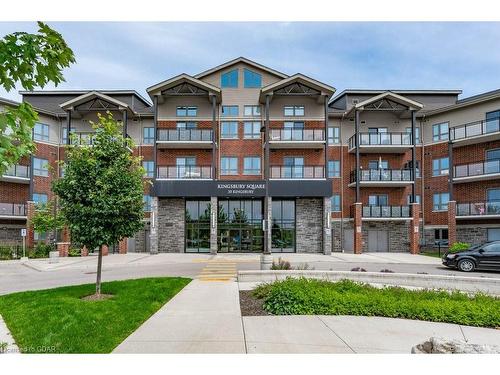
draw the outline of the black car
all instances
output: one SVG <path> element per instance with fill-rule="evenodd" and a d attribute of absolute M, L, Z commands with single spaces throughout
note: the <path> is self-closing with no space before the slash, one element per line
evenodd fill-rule
<path fill-rule="evenodd" d="M 483 244 L 473 246 L 467 250 L 456 253 L 447 253 L 443 256 L 442 261 L 443 265 L 452 268 L 456 268 L 465 272 L 470 272 L 476 269 L 492 270 L 496 270 L 500 271 L 500 241 L 493 241 L 491 242 L 487 242 Z"/>

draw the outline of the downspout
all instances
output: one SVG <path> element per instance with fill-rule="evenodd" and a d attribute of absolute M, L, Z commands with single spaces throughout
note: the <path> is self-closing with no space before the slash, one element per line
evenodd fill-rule
<path fill-rule="evenodd" d="M 341 209 L 340 242 L 341 252 L 344 253 L 344 164 L 343 147 L 344 147 L 342 139 L 342 129 L 345 113 L 344 111 L 341 118 L 339 129 L 340 152 L 341 178 L 341 194 L 340 198 L 341 202 Z"/>

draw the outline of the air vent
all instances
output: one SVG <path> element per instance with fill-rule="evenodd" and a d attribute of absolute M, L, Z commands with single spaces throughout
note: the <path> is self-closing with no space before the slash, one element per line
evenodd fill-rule
<path fill-rule="evenodd" d="M 352 102 L 353 105 L 355 105 L 359 103 L 359 99 L 353 99 Z"/>

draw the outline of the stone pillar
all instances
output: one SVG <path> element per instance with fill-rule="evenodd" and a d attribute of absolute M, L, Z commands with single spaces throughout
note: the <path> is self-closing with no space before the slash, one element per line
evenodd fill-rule
<path fill-rule="evenodd" d="M 323 228 L 323 255 L 331 255 L 332 249 L 332 237 L 331 214 L 331 200 L 328 196 L 323 199 L 323 215 L 324 219 Z"/>
<path fill-rule="evenodd" d="M 62 234 L 61 236 L 62 242 L 67 242 L 71 243 L 70 232 L 68 227 L 66 225 L 62 230 Z"/>
<path fill-rule="evenodd" d="M 416 203 L 410 204 L 411 210 L 411 219 L 409 227 L 410 253 L 413 254 L 419 254 L 419 243 L 420 235 L 419 231 L 420 223 L 420 204 Z"/>
<path fill-rule="evenodd" d="M 88 256 L 88 248 L 87 250 L 86 246 L 82 246 L 84 247 L 81 250 L 81 255 L 82 257 L 87 256 Z"/>
<path fill-rule="evenodd" d="M 35 213 L 35 203 L 32 201 L 28 201 L 26 204 L 26 214 L 27 218 L 26 227 L 27 231 L 26 240 L 26 247 L 31 249 L 34 245 L 34 229 L 32 223 L 32 219 Z"/>
<path fill-rule="evenodd" d="M 456 201 L 449 201 L 448 204 L 448 238 L 449 246 L 452 246 L 456 241 Z"/>
<path fill-rule="evenodd" d="M 153 196 L 151 199 L 151 204 L 150 227 L 150 254 L 158 254 L 158 197 Z"/>
<path fill-rule="evenodd" d="M 56 244 L 57 248 L 57 250 L 59 253 L 59 257 L 66 257 L 68 256 L 70 243 L 68 242 L 60 242 Z"/>
<path fill-rule="evenodd" d="M 127 240 L 128 240 L 127 238 L 123 238 L 119 243 L 118 247 L 119 249 L 119 254 L 126 254 L 128 249 L 128 245 Z"/>
<path fill-rule="evenodd" d="M 218 220 L 218 202 L 217 197 L 211 197 L 210 204 L 211 209 L 210 214 L 210 254 L 217 254 L 218 245 L 217 242 L 217 236 L 218 228 L 217 230 Z"/>
<path fill-rule="evenodd" d="M 352 209 L 353 207 L 354 229 L 354 239 L 353 243 L 354 247 L 354 254 L 361 254 L 363 245 L 362 234 L 362 203 L 358 202 L 353 204 Z"/>
<path fill-rule="evenodd" d="M 103 245 L 102 248 L 102 254 L 103 256 L 107 256 L 109 253 L 109 249 L 107 245 Z"/>

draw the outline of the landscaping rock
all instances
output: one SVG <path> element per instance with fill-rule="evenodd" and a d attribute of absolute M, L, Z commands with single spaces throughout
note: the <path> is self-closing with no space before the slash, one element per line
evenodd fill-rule
<path fill-rule="evenodd" d="M 459 340 L 449 340 L 437 337 L 431 337 L 430 339 L 411 348 L 411 354 L 495 354 L 500 353 L 500 346 L 492 345 L 486 345 L 472 344 Z"/>

